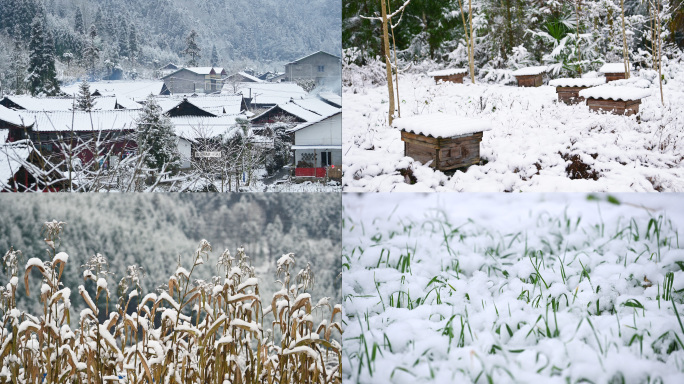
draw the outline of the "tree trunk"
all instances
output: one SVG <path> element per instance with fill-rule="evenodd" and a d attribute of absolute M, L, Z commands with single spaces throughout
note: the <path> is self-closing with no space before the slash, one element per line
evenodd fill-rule
<path fill-rule="evenodd" d="M 388 91 L 389 101 L 389 124 L 391 125 L 393 121 L 394 109 L 395 111 L 394 96 L 392 74 L 392 68 L 390 59 L 389 54 L 389 41 L 387 20 L 387 15 L 386 0 L 380 0 L 381 4 L 382 21 L 384 50 Z"/>

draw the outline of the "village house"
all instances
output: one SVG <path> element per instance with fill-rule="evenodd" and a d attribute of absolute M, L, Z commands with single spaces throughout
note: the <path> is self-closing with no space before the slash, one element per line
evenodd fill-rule
<path fill-rule="evenodd" d="M 316 87 L 326 86 L 338 89 L 341 77 L 341 61 L 340 57 L 331 54 L 323 51 L 319 51 L 296 60 L 285 65 L 285 81 L 308 80 L 315 80 Z"/>
<path fill-rule="evenodd" d="M 187 68 L 182 68 L 170 74 L 163 77 L 165 87 L 171 94 L 194 93 L 211 93 L 221 91 L 223 84 L 223 79 L 226 75 L 224 68 L 212 67 L 191 67 Z"/>
<path fill-rule="evenodd" d="M 317 121 L 300 124 L 288 131 L 293 137 L 294 145 L 290 148 L 294 151 L 295 177 L 310 177 L 321 178 L 326 176 L 331 177 L 331 173 L 341 177 L 342 151 L 341 123 L 342 125 L 341 111 L 333 115 Z"/>
<path fill-rule="evenodd" d="M 64 189 L 69 185 L 67 177 L 55 166 L 48 161 L 33 145 L 29 140 L 24 140 L 16 142 L 6 143 L 3 141 L 0 145 L 0 191 L 5 192 L 47 191 L 56 192 Z"/>
<path fill-rule="evenodd" d="M 7 129 L 6 142 L 16 142 L 29 139 L 42 156 L 51 161 L 65 158 L 67 151 L 74 150 L 74 155 L 84 164 L 90 163 L 96 158 L 104 164 L 109 160 L 101 157 L 106 154 L 119 158 L 124 157 L 133 152 L 136 147 L 134 136 L 139 111 L 129 110 L 94 111 L 90 112 L 76 111 L 15 111 L 5 108 L 0 111 L 0 129 Z"/>

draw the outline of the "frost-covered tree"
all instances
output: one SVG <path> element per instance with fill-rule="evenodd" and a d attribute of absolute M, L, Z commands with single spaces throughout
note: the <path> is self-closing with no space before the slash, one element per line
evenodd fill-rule
<path fill-rule="evenodd" d="M 76 109 L 83 111 L 90 111 L 93 109 L 94 103 L 93 97 L 91 96 L 90 87 L 88 82 L 85 78 L 79 86 L 79 93 L 77 97 L 76 104 Z"/>
<path fill-rule="evenodd" d="M 75 16 L 74 31 L 79 34 L 84 34 L 85 32 L 85 27 L 83 17 L 83 15 L 80 8 L 77 8 Z"/>
<path fill-rule="evenodd" d="M 12 89 L 18 94 L 25 92 L 25 84 L 26 71 L 28 59 L 18 35 L 14 39 L 14 44 L 9 63 L 9 71 L 7 79 L 10 83 L 10 88 Z"/>
<path fill-rule="evenodd" d="M 212 46 L 211 61 L 211 67 L 218 66 L 219 60 L 219 58 L 217 50 L 215 45 Z"/>
<path fill-rule="evenodd" d="M 98 37 L 97 30 L 94 24 L 90 28 L 88 36 L 88 40 L 86 41 L 82 55 L 85 66 L 87 70 L 93 70 L 100 56 L 100 50 L 98 46 Z"/>
<path fill-rule="evenodd" d="M 151 94 L 146 100 L 146 102 L 137 121 L 136 140 L 140 152 L 144 157 L 145 165 L 150 168 L 158 171 L 175 172 L 180 168 L 181 162 L 181 158 L 178 151 L 177 140 L 172 123 L 168 117 L 163 114 L 161 108 L 154 97 Z"/>
<path fill-rule="evenodd" d="M 186 39 L 185 44 L 185 49 L 181 52 L 185 55 L 189 57 L 186 65 L 193 67 L 198 65 L 198 61 L 201 57 L 201 49 L 196 41 L 198 36 L 197 32 L 193 29 L 189 34 Z"/>
<path fill-rule="evenodd" d="M 139 51 L 139 47 L 136 29 L 134 25 L 132 23 L 131 25 L 129 35 L 129 55 L 132 61 L 135 61 L 138 55 Z"/>
<path fill-rule="evenodd" d="M 41 14 L 34 18 L 31 28 L 31 39 L 29 45 L 29 63 L 27 79 L 29 86 L 29 90 L 32 95 L 44 94 L 47 95 L 56 95 L 59 91 L 59 85 L 56 76 L 54 48 L 54 41 L 50 32 L 44 29 L 43 18 Z"/>
<path fill-rule="evenodd" d="M 122 16 L 119 20 L 118 30 L 115 32 L 118 36 L 118 45 L 119 49 L 118 54 L 122 57 L 128 57 L 130 53 L 129 48 L 129 38 L 130 40 L 128 24 Z"/>

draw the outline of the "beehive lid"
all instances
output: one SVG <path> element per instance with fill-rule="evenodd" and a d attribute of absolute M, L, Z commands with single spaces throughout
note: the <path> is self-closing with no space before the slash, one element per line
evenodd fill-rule
<path fill-rule="evenodd" d="M 606 85 L 584 89 L 579 92 L 579 96 L 587 98 L 601 99 L 619 101 L 630 101 L 639 100 L 652 94 L 648 89 L 644 89 L 635 87 L 623 86 L 618 87 Z"/>
<path fill-rule="evenodd" d="M 452 69 L 447 69 L 428 72 L 428 76 L 434 77 L 443 76 L 447 76 L 459 74 L 463 74 L 467 73 L 467 69 L 461 68 L 450 68 Z"/>
<path fill-rule="evenodd" d="M 515 76 L 529 76 L 538 75 L 547 72 L 548 68 L 547 66 L 536 66 L 532 67 L 529 67 L 521 68 L 513 72 L 514 77 Z"/>
<path fill-rule="evenodd" d="M 598 78 L 562 78 L 556 79 L 549 81 L 549 86 L 562 87 L 591 87 L 601 85 L 606 83 L 605 77 Z"/>
<path fill-rule="evenodd" d="M 437 138 L 447 138 L 470 135 L 479 132 L 491 130 L 491 123 L 486 120 L 470 118 L 447 114 L 437 113 L 438 114 L 417 115 L 409 117 L 400 118 L 393 120 L 393 127 L 409 132 L 426 136 L 431 136 Z"/>

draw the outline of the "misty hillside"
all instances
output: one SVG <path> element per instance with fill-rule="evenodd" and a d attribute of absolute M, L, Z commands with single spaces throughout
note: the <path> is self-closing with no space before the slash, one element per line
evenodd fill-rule
<path fill-rule="evenodd" d="M 217 49 L 215 65 L 238 69 L 248 66 L 265 70 L 282 70 L 282 64 L 319 50 L 327 51 L 337 55 L 341 55 L 341 0 L 282 1 L 270 0 L 201 0 L 189 2 L 181 0 L 159 0 L 137 1 L 113 0 L 0 0 L 0 81 L 4 79 L 5 88 L 12 87 L 13 78 L 17 76 L 17 67 L 21 68 L 28 60 L 28 51 L 33 23 L 36 18 L 41 19 L 54 40 L 55 55 L 62 78 L 68 80 L 81 76 L 87 70 L 91 77 L 105 77 L 112 74 L 114 68 L 120 69 L 126 77 L 151 76 L 152 70 L 168 63 L 184 64 L 190 59 L 181 53 L 186 47 L 186 40 L 192 29 L 197 32 L 197 43 L 201 51 L 198 66 L 211 66 L 213 48 Z M 95 50 L 96 59 L 91 64 L 86 57 Z"/>
<path fill-rule="evenodd" d="M 107 258 L 112 276 L 109 283 L 114 288 L 129 265 L 137 264 L 145 269 L 147 276 L 142 283 L 145 292 L 154 292 L 155 287 L 166 282 L 177 269 L 179 256 L 183 267 L 190 269 L 192 255 L 201 239 L 209 240 L 213 248 L 209 262 L 196 269 L 193 279 L 207 279 L 216 274 L 215 264 L 222 252 L 227 249 L 235 256 L 237 247 L 243 245 L 266 289 L 266 295 L 275 278 L 275 263 L 283 253 L 296 252 L 295 272 L 311 263 L 316 276 L 315 296 L 331 296 L 336 303 L 340 303 L 340 225 L 341 219 L 339 195 L 319 194 L 234 194 L 226 196 L 197 194 L 107 195 L 65 195 L 0 195 L 0 254 L 4 255 L 12 246 L 24 254 L 19 264 L 19 274 L 23 281 L 25 261 L 33 257 L 48 260 L 41 229 L 44 222 L 55 219 L 66 223 L 58 250 L 70 254 L 62 281 L 76 293 L 78 285 L 83 284 L 81 266 L 93 255 L 100 253 Z M 31 295 L 30 304 L 26 302 L 25 291 L 22 284 L 19 300 L 20 305 L 40 306 L 39 295 Z M 38 275 L 32 275 L 32 290 L 39 284 Z M 10 279 L 2 269 L 0 279 L 4 284 Z M 76 306 L 83 304 L 74 298 Z"/>

